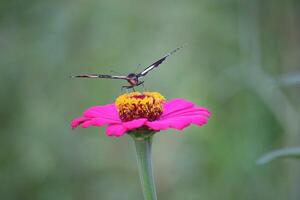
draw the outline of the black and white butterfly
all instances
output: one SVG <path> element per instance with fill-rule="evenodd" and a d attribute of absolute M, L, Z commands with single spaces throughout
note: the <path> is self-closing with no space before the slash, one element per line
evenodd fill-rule
<path fill-rule="evenodd" d="M 128 89 L 133 88 L 136 86 L 142 85 L 145 82 L 140 80 L 140 79 L 147 75 L 150 71 L 157 67 L 162 63 L 170 56 L 176 52 L 184 46 L 180 46 L 182 47 L 179 47 L 170 52 L 163 57 L 153 63 L 139 73 L 131 73 L 126 76 L 109 75 L 99 74 L 84 74 L 73 76 L 70 77 L 75 78 L 99 78 L 114 79 L 118 79 L 125 80 L 131 85 L 127 86 L 122 86 L 122 90 L 124 88 Z"/>

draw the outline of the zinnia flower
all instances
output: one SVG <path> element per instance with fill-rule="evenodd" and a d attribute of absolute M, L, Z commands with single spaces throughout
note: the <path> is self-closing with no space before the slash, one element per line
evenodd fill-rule
<path fill-rule="evenodd" d="M 194 103 L 184 99 L 175 99 L 167 101 L 160 93 L 154 92 L 146 92 L 142 93 L 138 92 L 134 92 L 130 93 L 127 93 L 120 96 L 116 99 L 115 103 L 102 106 L 94 106 L 87 109 L 83 114 L 83 116 L 72 120 L 71 125 L 73 129 L 81 125 L 82 128 L 87 128 L 91 126 L 107 126 L 106 133 L 109 136 L 114 136 L 119 137 L 128 132 L 135 131 L 148 131 L 157 132 L 161 130 L 165 130 L 171 128 L 181 130 L 192 124 L 201 126 L 207 123 L 210 113 L 208 109 L 203 107 L 197 107 Z"/>

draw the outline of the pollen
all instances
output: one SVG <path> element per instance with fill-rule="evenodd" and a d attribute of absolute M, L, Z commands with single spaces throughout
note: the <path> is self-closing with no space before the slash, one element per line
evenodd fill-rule
<path fill-rule="evenodd" d="M 127 93 L 120 96 L 116 99 L 115 103 L 121 120 L 125 122 L 128 121 L 141 118 L 146 118 L 150 121 L 154 121 L 160 117 L 163 111 L 162 103 L 166 100 L 165 99 L 160 93 L 156 92 L 142 92 L 144 93 L 137 92 L 133 92 L 131 93 Z"/>

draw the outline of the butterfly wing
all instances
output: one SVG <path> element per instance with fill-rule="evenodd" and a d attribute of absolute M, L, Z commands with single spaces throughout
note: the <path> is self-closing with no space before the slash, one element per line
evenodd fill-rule
<path fill-rule="evenodd" d="M 71 78 L 99 78 L 114 79 L 122 79 L 126 80 L 128 79 L 127 76 L 117 76 L 111 75 L 95 74 L 83 74 L 79 75 L 71 76 Z"/>
<path fill-rule="evenodd" d="M 177 48 L 167 54 L 163 57 L 153 63 L 146 68 L 141 72 L 136 75 L 139 77 L 145 76 L 148 72 L 149 72 L 160 65 L 162 63 L 170 56 L 176 52 L 184 46 L 181 46 Z"/>

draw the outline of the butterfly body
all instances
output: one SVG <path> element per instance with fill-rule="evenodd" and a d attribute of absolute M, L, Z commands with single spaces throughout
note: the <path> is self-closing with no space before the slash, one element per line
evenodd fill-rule
<path fill-rule="evenodd" d="M 133 88 L 136 86 L 142 85 L 144 82 L 139 80 L 144 77 L 147 73 L 151 71 L 162 63 L 171 55 L 183 47 L 184 46 L 182 46 L 175 49 L 150 65 L 141 72 L 137 74 L 135 73 L 131 73 L 126 76 L 105 75 L 101 74 L 85 74 L 73 76 L 70 77 L 75 78 L 97 78 L 116 79 L 125 80 L 131 85 L 129 86 L 122 86 L 122 88 L 130 89 L 131 88 L 135 89 Z"/>

